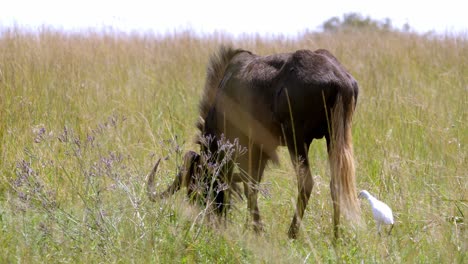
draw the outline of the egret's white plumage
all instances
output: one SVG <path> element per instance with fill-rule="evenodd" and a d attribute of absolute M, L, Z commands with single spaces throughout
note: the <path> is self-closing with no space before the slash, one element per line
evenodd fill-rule
<path fill-rule="evenodd" d="M 386 225 L 390 225 L 392 226 L 389 232 L 390 233 L 393 227 L 394 221 L 393 215 L 392 211 L 389 206 L 381 201 L 380 201 L 373 196 L 367 191 L 363 190 L 359 193 L 359 197 L 363 197 L 367 199 L 371 205 L 374 218 L 375 219 L 379 234 L 380 234 L 382 224 Z"/>

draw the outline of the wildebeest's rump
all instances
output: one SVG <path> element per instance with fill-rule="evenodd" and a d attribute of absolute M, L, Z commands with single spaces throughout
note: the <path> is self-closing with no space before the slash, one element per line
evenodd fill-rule
<path fill-rule="evenodd" d="M 337 236 L 340 213 L 352 220 L 360 218 L 356 192 L 351 130 L 353 114 L 358 94 L 358 86 L 355 80 L 330 52 L 323 50 L 310 51 L 305 50 L 262 57 L 244 50 L 221 47 L 219 51 L 213 55 L 208 66 L 205 89 L 200 105 L 199 138 L 200 154 L 189 152 L 184 160 L 184 168 L 173 183 L 163 195 L 171 194 L 184 185 L 191 192 L 190 186 L 199 177 L 193 168 L 204 168 L 226 157 L 226 152 L 220 148 L 219 139 L 223 137 L 231 142 L 238 140 L 239 144 L 247 148 L 246 154 L 229 156 L 230 160 L 224 163 L 225 168 L 216 179 L 217 184 L 232 186 L 237 182 L 243 182 L 249 210 L 256 230 L 261 229 L 260 213 L 257 205 L 258 185 L 261 181 L 266 163 L 270 160 L 277 161 L 276 147 L 287 146 L 298 177 L 298 194 L 296 210 L 289 231 L 289 237 L 295 238 L 313 187 L 313 179 L 309 168 L 308 151 L 312 140 L 325 137 L 327 146 L 331 171 L 331 181 L 330 185 L 334 209 L 335 236 Z M 230 188 L 211 188 L 219 212 L 224 212 L 224 205 L 229 204 Z M 233 173 L 233 164 L 237 165 L 239 172 Z M 208 153 L 212 156 L 208 158 L 199 158 Z M 149 191 L 150 196 L 154 198 L 155 192 Z M 208 179 L 213 179 L 214 175 L 208 175 Z"/>

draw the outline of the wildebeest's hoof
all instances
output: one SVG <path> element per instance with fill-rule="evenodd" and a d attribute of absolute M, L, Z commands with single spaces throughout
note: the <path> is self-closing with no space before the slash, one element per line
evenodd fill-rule
<path fill-rule="evenodd" d="M 260 234 L 264 232 L 264 228 L 263 223 L 254 223 L 253 226 L 254 231 L 256 234 Z"/>
<path fill-rule="evenodd" d="M 298 228 L 296 225 L 291 225 L 288 232 L 288 237 L 291 239 L 295 239 L 297 238 Z"/>

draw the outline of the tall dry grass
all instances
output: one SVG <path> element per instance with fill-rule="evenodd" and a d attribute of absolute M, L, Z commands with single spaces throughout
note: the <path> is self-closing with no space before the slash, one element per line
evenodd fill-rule
<path fill-rule="evenodd" d="M 1 262 L 186 262 L 348 262 L 467 262 L 467 142 L 468 43 L 466 35 L 431 36 L 386 32 L 348 32 L 333 34 L 306 34 L 296 39 L 277 38 L 267 39 L 251 36 L 234 39 L 220 34 L 199 38 L 188 32 L 167 36 L 145 36 L 90 32 L 73 34 L 44 29 L 37 32 L 27 32 L 20 29 L 3 29 L 0 38 L 0 184 Z M 297 241 L 289 241 L 286 234 L 293 212 L 296 189 L 295 177 L 286 152 L 281 149 L 281 164 L 267 168 L 260 206 L 265 225 L 265 234 L 257 236 L 245 228 L 246 204 L 240 202 L 223 228 L 200 221 L 200 210 L 189 205 L 181 195 L 153 204 L 148 203 L 143 188 L 144 179 L 157 157 L 168 157 L 158 174 L 161 189 L 172 180 L 183 150 L 193 148 L 198 101 L 204 82 L 205 69 L 209 56 L 222 43 L 231 43 L 259 54 L 268 54 L 303 49 L 328 48 L 349 70 L 358 81 L 361 88 L 354 119 L 353 136 L 358 188 L 366 189 L 393 207 L 397 223 L 391 236 L 377 236 L 368 205 L 361 204 L 366 228 L 349 231 L 334 245 L 332 230 L 332 207 L 329 189 L 329 175 L 325 142 L 314 141 L 309 155 L 316 184 Z"/>

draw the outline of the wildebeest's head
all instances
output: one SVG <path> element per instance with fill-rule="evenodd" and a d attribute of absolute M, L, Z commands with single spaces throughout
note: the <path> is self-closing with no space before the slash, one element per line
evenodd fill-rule
<path fill-rule="evenodd" d="M 157 161 L 148 178 L 147 187 L 147 194 L 150 200 L 154 202 L 158 199 L 166 198 L 178 191 L 184 186 L 187 190 L 187 195 L 190 200 L 203 206 L 209 206 L 220 214 L 225 211 L 226 201 L 225 199 L 227 184 L 219 178 L 213 176 L 208 164 L 205 164 L 201 155 L 193 151 L 187 151 L 184 156 L 183 163 L 172 184 L 164 191 L 158 194 L 155 189 L 155 182 L 154 178 L 160 162 L 160 160 Z M 238 194 L 238 188 L 236 185 L 235 189 Z"/>
<path fill-rule="evenodd" d="M 188 151 L 184 156 L 183 166 L 176 175 L 174 180 L 172 184 L 163 192 L 159 194 L 155 191 L 155 186 L 154 179 L 161 159 L 159 159 L 152 170 L 148 178 L 147 189 L 147 195 L 151 201 L 155 201 L 159 198 L 165 198 L 173 194 L 178 191 L 182 187 L 186 187 L 190 189 L 190 186 L 196 184 L 197 174 L 197 170 L 200 166 L 200 155 L 193 151 Z M 192 194 L 194 190 L 189 190 L 188 195 Z"/>

